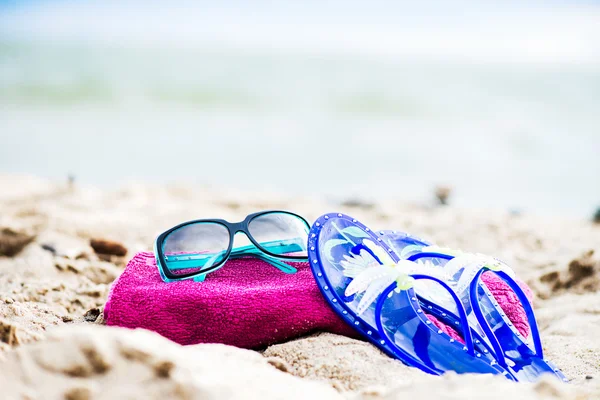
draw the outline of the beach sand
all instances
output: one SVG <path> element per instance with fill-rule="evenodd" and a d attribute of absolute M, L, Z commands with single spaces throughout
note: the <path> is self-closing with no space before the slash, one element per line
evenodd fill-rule
<path fill-rule="evenodd" d="M 467 210 L 406 204 L 389 198 L 368 206 L 357 202 L 343 206 L 312 197 L 290 197 L 275 193 L 250 193 L 178 184 L 165 185 L 131 184 L 109 189 L 54 182 L 34 177 L 7 175 L 0 177 L 0 389 L 0 398 L 5 399 L 234 398 L 421 399 L 600 399 L 600 226 L 588 221 L 513 213 L 501 210 Z M 374 228 L 405 230 L 445 246 L 492 254 L 506 261 L 536 293 L 534 304 L 546 355 L 560 367 L 571 381 L 568 385 L 546 377 L 536 384 L 514 384 L 502 377 L 447 374 L 442 377 L 431 376 L 389 358 L 368 343 L 331 334 L 323 333 L 271 346 L 260 353 L 212 343 L 182 347 L 152 332 L 103 326 L 102 310 L 112 281 L 121 273 L 129 256 L 140 250 L 150 250 L 156 234 L 178 222 L 209 216 L 238 221 L 251 212 L 263 209 L 290 209 L 311 220 L 331 210 L 348 213 Z M 123 245 L 129 250 L 126 256 L 100 256 L 90 246 L 91 239 L 107 239 Z"/>

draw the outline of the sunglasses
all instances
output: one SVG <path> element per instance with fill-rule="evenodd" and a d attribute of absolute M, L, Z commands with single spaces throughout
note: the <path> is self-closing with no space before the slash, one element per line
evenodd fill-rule
<path fill-rule="evenodd" d="M 286 273 L 295 273 L 297 269 L 280 260 L 307 261 L 307 243 L 310 226 L 306 220 L 300 216 L 286 211 L 263 211 L 248 215 L 242 222 L 233 223 L 220 219 L 204 219 L 185 222 L 164 232 L 157 237 L 154 248 L 157 263 L 162 279 L 167 282 L 189 279 L 202 282 L 207 274 L 221 268 L 228 259 L 253 256 L 269 263 Z M 250 244 L 244 246 L 233 248 L 234 236 L 241 231 L 249 239 Z"/>

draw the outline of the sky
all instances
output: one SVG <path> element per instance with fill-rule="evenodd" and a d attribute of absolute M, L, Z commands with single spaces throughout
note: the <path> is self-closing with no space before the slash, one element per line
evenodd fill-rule
<path fill-rule="evenodd" d="M 505 2 L 431 1 L 427 2 L 391 1 L 358 2 L 346 1 L 319 2 L 315 1 L 277 3 L 233 1 L 216 2 L 202 1 L 147 2 L 110 1 L 46 1 L 2 2 L 0 9 L 0 33 L 4 38 L 29 37 L 63 41 L 99 41 L 114 44 L 132 43 L 150 46 L 184 46 L 211 45 L 286 51 L 329 52 L 333 51 L 385 56 L 415 56 L 479 62 L 526 63 L 600 63 L 600 2 Z"/>

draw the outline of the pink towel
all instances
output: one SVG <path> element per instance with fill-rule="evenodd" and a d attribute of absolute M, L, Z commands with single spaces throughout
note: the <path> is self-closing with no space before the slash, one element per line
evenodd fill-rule
<path fill-rule="evenodd" d="M 198 283 L 191 280 L 164 284 L 159 274 L 153 253 L 141 252 L 133 257 L 122 274 L 112 286 L 104 312 L 106 324 L 130 328 L 143 328 L 155 331 L 179 344 L 222 343 L 244 348 L 259 348 L 282 342 L 317 331 L 325 331 L 358 338 L 359 334 L 336 315 L 323 298 L 315 282 L 308 263 L 293 263 L 298 270 L 296 274 L 286 274 L 267 263 L 251 257 L 228 261 L 226 266 L 208 275 L 204 282 Z M 507 285 L 492 274 L 486 273 L 482 277 L 516 327 L 524 334 L 529 332 L 525 313 L 517 298 Z M 460 341 L 460 336 L 451 328 L 430 316 L 433 323 Z M 529 297 L 532 292 L 524 285 Z"/>
<path fill-rule="evenodd" d="M 325 331 L 358 338 L 359 334 L 336 315 L 323 298 L 315 282 L 308 263 L 292 263 L 299 270 L 294 274 L 286 274 L 269 264 L 252 257 L 231 260 L 222 268 L 208 275 L 205 281 L 201 283 L 190 280 L 168 283 L 162 281 L 157 268 L 153 253 L 143 252 L 135 255 L 122 274 L 112 286 L 104 312 L 106 324 L 132 328 L 143 328 L 155 331 L 179 344 L 222 343 L 244 348 L 260 348 L 318 331 Z"/>

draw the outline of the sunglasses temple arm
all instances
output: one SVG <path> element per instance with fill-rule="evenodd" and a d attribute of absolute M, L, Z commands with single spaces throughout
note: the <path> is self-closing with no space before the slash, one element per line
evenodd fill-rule
<path fill-rule="evenodd" d="M 267 250 L 273 253 L 277 253 L 284 254 L 288 253 L 299 252 L 305 250 L 306 242 L 299 238 L 298 239 L 284 240 L 278 240 L 269 242 L 261 243 L 261 246 Z M 249 245 L 233 249 L 231 255 L 233 256 L 254 255 L 262 251 L 253 245 Z"/>
<path fill-rule="evenodd" d="M 208 268 L 213 265 L 216 259 L 220 257 L 223 254 L 220 252 L 218 253 L 204 254 L 192 253 L 184 255 L 169 256 L 169 269 L 175 270 L 180 269 L 195 268 L 199 266 L 202 268 Z M 203 261 L 201 265 L 197 265 L 199 261 Z"/>
<path fill-rule="evenodd" d="M 221 256 L 221 253 L 212 254 L 193 253 L 189 254 L 169 256 L 170 269 L 181 269 L 190 268 L 197 265 L 199 260 L 208 259 L 200 266 L 203 268 L 209 268 L 217 258 Z M 281 261 L 264 253 L 253 245 L 249 245 L 234 249 L 231 253 L 231 258 L 237 258 L 245 256 L 255 256 L 273 265 L 284 272 L 289 273 L 295 273 L 296 269 Z M 277 250 L 283 254 L 297 252 L 305 250 L 301 243 L 302 239 L 293 239 L 285 241 L 280 240 L 263 243 L 262 246 L 269 251 Z"/>
<path fill-rule="evenodd" d="M 279 240 L 262 243 L 261 246 L 270 251 L 277 249 L 281 250 L 282 253 L 302 251 L 305 248 L 301 245 L 306 242 L 299 238 L 295 239 Z M 191 259 L 190 256 L 194 259 L 200 259 L 212 257 L 214 253 L 194 252 L 178 254 L 172 254 L 168 256 L 170 262 L 186 261 Z M 235 248 L 233 249 L 231 254 L 234 255 L 245 253 L 251 250 L 257 250 L 256 246 L 251 244 L 246 246 Z"/>
<path fill-rule="evenodd" d="M 259 258 L 269 263 L 277 268 L 283 272 L 286 273 L 292 274 L 297 272 L 297 269 L 286 263 L 277 259 L 264 254 L 260 254 Z"/>
<path fill-rule="evenodd" d="M 251 252 L 249 251 L 243 254 L 233 254 L 232 252 L 231 259 L 239 258 L 247 256 L 252 256 L 260 259 L 261 260 L 271 264 L 283 272 L 286 273 L 292 274 L 297 272 L 297 269 L 273 257 L 271 257 L 261 252 L 257 248 L 257 252 Z"/>

